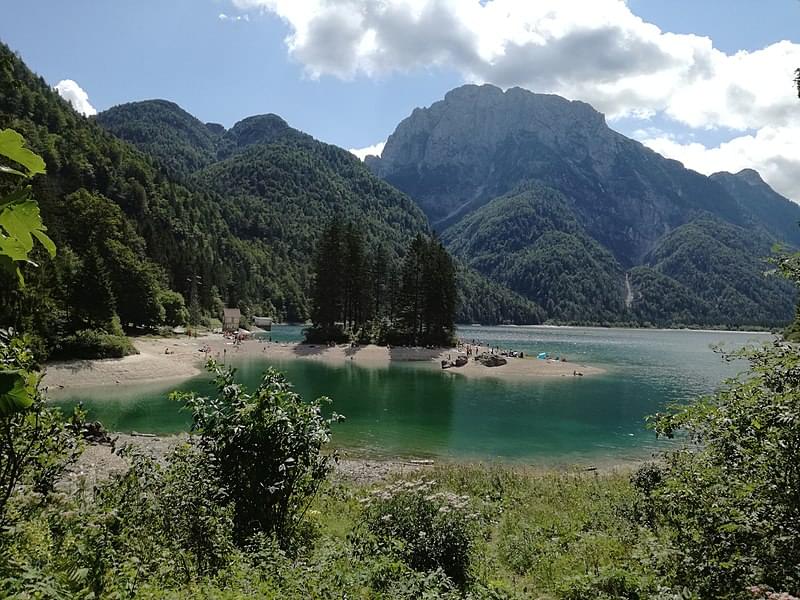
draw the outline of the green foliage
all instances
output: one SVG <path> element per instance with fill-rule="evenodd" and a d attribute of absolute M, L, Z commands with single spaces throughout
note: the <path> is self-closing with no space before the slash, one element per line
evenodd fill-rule
<path fill-rule="evenodd" d="M 59 410 L 48 407 L 38 388 L 38 376 L 34 373 L 35 365 L 33 355 L 26 349 L 22 339 L 4 340 L 0 341 L 0 384 L 11 383 L 12 387 L 1 392 L 0 399 L 0 528 L 10 525 L 8 513 L 10 501 L 21 491 L 38 494 L 50 493 L 68 464 L 74 460 L 80 452 L 81 446 L 74 427 L 64 422 Z M 79 423 L 82 416 L 79 410 L 73 416 L 73 424 Z"/>
<path fill-rule="evenodd" d="M 365 526 L 376 538 L 379 544 L 388 552 L 396 551 L 413 568 L 419 571 L 428 572 L 440 569 L 457 584 L 464 586 L 468 580 L 473 537 L 475 526 L 473 522 L 479 515 L 469 511 L 469 498 L 444 491 L 435 491 L 435 482 L 429 479 L 399 482 L 373 490 L 365 499 Z"/>
<path fill-rule="evenodd" d="M 652 424 L 659 434 L 671 436 L 680 429 L 689 433 L 689 445 L 668 455 L 666 467 L 645 496 L 656 516 L 654 529 L 669 550 L 663 558 L 663 568 L 676 584 L 686 585 L 701 597 L 740 598 L 747 586 L 762 584 L 797 594 L 800 586 L 796 571 L 800 558 L 797 542 L 800 537 L 800 503 L 796 492 L 800 487 L 800 437 L 800 352 L 788 343 L 777 342 L 762 348 L 745 349 L 729 357 L 748 359 L 751 372 L 744 378 L 731 381 L 714 396 L 655 417 Z"/>
<path fill-rule="evenodd" d="M 190 319 L 190 314 L 185 304 L 184 298 L 180 293 L 169 290 L 162 290 L 158 297 L 158 302 L 163 306 L 165 313 L 165 320 L 166 324 L 175 326 L 188 324 Z"/>
<path fill-rule="evenodd" d="M 128 337 L 100 330 L 78 330 L 73 334 L 63 337 L 54 355 L 80 359 L 103 358 L 121 358 L 138 352 Z"/>
<path fill-rule="evenodd" d="M 101 125 L 116 136 L 134 144 L 141 150 L 157 159 L 167 172 L 181 179 L 188 177 L 191 173 L 208 165 L 215 161 L 220 136 L 204 124 L 181 109 L 173 103 L 163 100 L 149 100 L 151 101 L 129 103 L 116 106 L 99 114 L 96 118 Z"/>
<path fill-rule="evenodd" d="M 678 283 L 667 296 L 660 296 L 665 290 L 645 285 L 636 291 L 635 295 L 658 307 L 657 312 L 673 322 L 724 325 L 731 327 L 756 324 L 767 326 L 781 325 L 790 320 L 796 300 L 796 292 L 790 282 L 776 277 L 764 277 L 768 267 L 765 257 L 769 256 L 774 239 L 757 230 L 747 230 L 717 219 L 705 217 L 697 219 L 676 229 L 661 239 L 658 244 L 644 259 L 646 264 L 662 275 Z M 693 304 L 697 312 L 694 321 L 683 320 Z"/>
<path fill-rule="evenodd" d="M 469 324 L 476 323 L 487 325 L 512 324 L 539 324 L 545 321 L 547 316 L 544 310 L 533 302 L 501 285 L 483 276 L 473 269 L 463 264 L 458 264 L 456 277 L 458 296 L 456 322 Z"/>
<path fill-rule="evenodd" d="M 329 400 L 324 398 L 308 403 L 303 401 L 283 375 L 271 369 L 267 371 L 257 390 L 250 394 L 233 381 L 233 370 L 224 370 L 212 361 L 208 367 L 216 374 L 217 398 L 200 397 L 193 394 L 175 394 L 176 399 L 186 404 L 193 416 L 193 430 L 199 434 L 199 446 L 215 464 L 221 485 L 225 487 L 234 508 L 234 529 L 236 542 L 243 545 L 256 533 L 273 534 L 284 548 L 291 546 L 308 506 L 332 468 L 334 456 L 321 453 L 330 438 L 330 425 L 340 417 L 323 418 L 320 407 Z"/>
<path fill-rule="evenodd" d="M 14 187 L 8 194 L 0 197 L 0 268 L 15 272 L 20 283 L 24 281 L 18 263 L 33 263 L 28 257 L 34 247 L 34 237 L 53 257 L 56 252 L 55 245 L 45 233 L 46 229 L 41 220 L 38 204 L 32 199 L 30 184 Z M 41 157 L 25 147 L 25 139 L 17 132 L 10 129 L 0 130 L 0 175 L 17 179 L 27 180 L 45 173 L 45 163 Z M 13 168 L 4 162 L 14 164 Z"/>
<path fill-rule="evenodd" d="M 528 184 L 501 198 L 496 199 L 467 216 L 445 232 L 443 238 L 449 249 L 471 267 L 541 306 L 549 319 L 564 322 L 611 322 L 619 320 L 624 310 L 623 297 L 623 278 L 620 267 L 612 256 L 585 233 L 569 209 L 566 198 L 558 192 L 537 184 Z"/>
<path fill-rule="evenodd" d="M 314 283 L 312 291 L 312 326 L 306 332 L 307 342 L 322 343 L 346 339 L 348 333 L 359 342 L 403 344 L 447 345 L 452 341 L 457 298 L 454 262 L 437 239 L 417 235 L 406 250 L 402 264 L 393 263 L 386 252 L 377 251 L 373 261 L 368 260 L 362 230 L 351 223 L 345 227 L 338 219 L 333 219 L 323 233 L 314 256 Z"/>
<path fill-rule="evenodd" d="M 540 184 L 530 183 L 477 209 L 444 232 L 444 239 L 450 250 L 475 270 L 541 306 L 544 313 L 540 318 L 569 323 L 633 323 L 663 326 L 710 325 L 736 328 L 747 325 L 776 326 L 789 320 L 796 295 L 788 282 L 763 276 L 766 269 L 763 257 L 767 255 L 774 240 L 762 227 L 752 231 L 707 215 L 695 218 L 658 239 L 648 254 L 626 274 L 613 256 L 589 235 L 562 194 Z"/>

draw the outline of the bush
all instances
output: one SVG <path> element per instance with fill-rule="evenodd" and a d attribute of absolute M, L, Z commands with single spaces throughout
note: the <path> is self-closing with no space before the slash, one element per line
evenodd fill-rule
<path fill-rule="evenodd" d="M 743 350 L 734 356 L 750 360 L 751 372 L 747 379 L 730 381 L 714 396 L 654 418 L 654 427 L 659 434 L 670 436 L 679 429 L 690 433 L 690 444 L 668 455 L 662 478 L 646 485 L 653 491 L 642 495 L 655 516 L 654 529 L 668 550 L 662 558 L 662 567 L 675 584 L 686 585 L 702 597 L 739 598 L 747 586 L 764 584 L 796 595 L 800 588 L 797 567 L 800 562 L 800 425 L 800 350 L 789 344 L 777 342 L 763 348 Z"/>
<path fill-rule="evenodd" d="M 186 325 L 189 321 L 189 311 L 186 306 L 184 298 L 180 293 L 170 290 L 162 290 L 158 293 L 158 301 L 163 306 L 165 313 L 165 323 L 171 326 Z"/>
<path fill-rule="evenodd" d="M 8 504 L 16 494 L 28 492 L 38 495 L 50 494 L 63 472 L 79 455 L 82 449 L 76 426 L 83 416 L 78 408 L 73 415 L 73 423 L 65 423 L 59 409 L 48 407 L 38 388 L 38 375 L 33 372 L 35 358 L 20 339 L 0 340 L 0 427 L 0 528 L 9 525 Z"/>
<path fill-rule="evenodd" d="M 89 359 L 102 358 L 121 358 L 138 352 L 130 340 L 125 335 L 116 335 L 96 330 L 81 330 L 72 335 L 64 337 L 57 355 L 63 358 Z"/>
<path fill-rule="evenodd" d="M 306 343 L 321 344 L 326 344 L 330 342 L 338 343 L 345 343 L 350 341 L 350 334 L 344 330 L 341 326 L 336 325 L 331 327 L 313 326 L 307 328 L 303 331 Z"/>
<path fill-rule="evenodd" d="M 469 579 L 470 556 L 473 543 L 474 525 L 477 515 L 469 513 L 469 498 L 444 491 L 434 492 L 435 481 L 416 480 L 396 483 L 373 491 L 365 500 L 365 524 L 369 532 L 374 535 L 383 549 L 392 552 L 398 552 L 411 567 L 419 571 L 429 572 L 440 569 L 459 586 L 464 586 Z"/>
<path fill-rule="evenodd" d="M 199 397 L 193 394 L 174 394 L 175 398 L 185 403 L 193 414 L 193 430 L 200 434 L 199 446 L 216 465 L 221 485 L 225 487 L 234 506 L 234 528 L 237 542 L 243 544 L 255 533 L 264 532 L 275 536 L 284 549 L 289 547 L 311 501 L 333 467 L 334 455 L 326 455 L 321 452 L 330 439 L 330 425 L 341 418 L 335 414 L 328 420 L 322 416 L 322 405 L 330 401 L 325 397 L 306 404 L 283 375 L 269 368 L 257 390 L 250 395 L 238 384 L 234 383 L 234 370 L 224 370 L 211 360 L 208 368 L 216 374 L 217 398 Z"/>
<path fill-rule="evenodd" d="M 231 511 L 210 465 L 203 454 L 187 445 L 179 448 L 165 458 L 163 465 L 151 457 L 122 450 L 129 460 L 130 469 L 93 489 L 71 489 L 70 493 L 55 496 L 5 538 L 8 555 L 14 558 L 4 565 L 5 577 L 0 583 L 0 592 L 15 597 L 134 597 L 145 583 L 167 590 L 180 588 L 201 577 L 213 575 L 237 556 L 231 538 Z M 59 593 L 37 595 L 26 574 L 41 582 L 50 580 Z"/>

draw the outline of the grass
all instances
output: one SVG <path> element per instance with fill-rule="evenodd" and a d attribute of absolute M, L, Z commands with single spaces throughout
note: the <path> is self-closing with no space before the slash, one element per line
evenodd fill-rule
<path fill-rule="evenodd" d="M 449 465 L 425 472 L 424 478 L 435 480 L 442 488 L 468 497 L 480 516 L 472 569 L 474 578 L 515 597 L 557 598 L 583 577 L 592 578 L 610 569 L 626 568 L 637 569 L 636 551 L 641 539 L 639 530 L 628 517 L 635 498 L 626 473 L 597 474 L 535 471 L 501 466 L 473 465 Z M 321 543 L 344 544 L 359 523 L 360 507 L 357 499 L 366 492 L 367 486 L 339 483 L 330 485 L 316 501 L 311 514 L 318 524 Z M 404 479 L 415 479 L 420 475 L 406 475 Z"/>

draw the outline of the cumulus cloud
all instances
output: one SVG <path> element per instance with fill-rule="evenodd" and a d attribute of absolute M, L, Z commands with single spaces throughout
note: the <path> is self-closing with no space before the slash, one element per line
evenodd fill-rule
<path fill-rule="evenodd" d="M 792 200 L 800 202 L 800 179 L 796 176 L 800 171 L 800 146 L 797 142 L 800 137 L 800 127 L 777 127 L 767 126 L 750 135 L 739 136 L 718 146 L 710 148 L 696 142 L 682 143 L 667 135 L 642 139 L 641 142 L 663 155 L 680 161 L 687 167 L 706 174 L 722 171 L 736 172 L 745 168 L 754 168 L 778 192 Z"/>
<path fill-rule="evenodd" d="M 263 10 L 281 17 L 291 29 L 286 41 L 290 54 L 303 64 L 312 78 L 327 74 L 347 79 L 360 74 L 370 76 L 431 66 L 448 66 L 461 72 L 466 80 L 508 87 L 517 85 L 539 92 L 550 92 L 590 102 L 613 118 L 627 115 L 646 116 L 661 112 L 692 127 L 729 127 L 743 130 L 798 119 L 791 81 L 794 68 L 800 63 L 800 44 L 783 41 L 757 51 L 730 55 L 715 49 L 709 37 L 665 32 L 632 13 L 624 0 L 355 0 L 231 0 L 239 10 Z"/>
<path fill-rule="evenodd" d="M 367 147 L 355 149 L 349 149 L 349 151 L 363 161 L 366 157 L 370 155 L 379 156 L 382 154 L 386 141 L 382 141 Z"/>
<path fill-rule="evenodd" d="M 93 107 L 89 101 L 88 94 L 82 89 L 78 83 L 70 79 L 66 79 L 58 82 L 54 87 L 60 96 L 69 102 L 74 109 L 85 116 L 91 116 L 97 114 L 97 110 Z"/>
<path fill-rule="evenodd" d="M 800 109 L 792 83 L 793 71 L 800 63 L 800 44 L 784 41 L 756 50 L 728 54 L 716 48 L 708 37 L 667 32 L 635 15 L 623 0 L 230 0 L 239 11 L 262 11 L 279 16 L 290 29 L 285 41 L 290 55 L 302 64 L 310 77 L 329 75 L 345 79 L 440 66 L 460 71 L 465 81 L 491 83 L 505 88 L 515 86 L 587 101 L 612 118 L 632 117 L 645 120 L 658 114 L 696 130 L 725 128 L 742 134 L 735 141 L 701 152 L 695 144 L 682 145 L 661 135 L 650 142 L 669 154 L 687 157 L 694 166 L 730 159 L 727 170 L 747 159 L 759 159 L 767 180 L 782 188 L 789 174 L 777 175 L 778 146 L 769 161 L 767 144 L 785 140 L 800 126 Z M 695 157 L 705 155 L 704 163 Z"/>

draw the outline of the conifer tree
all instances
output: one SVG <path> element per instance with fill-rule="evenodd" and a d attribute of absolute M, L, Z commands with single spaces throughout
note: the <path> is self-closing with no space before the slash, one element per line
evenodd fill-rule
<path fill-rule="evenodd" d="M 314 265 L 315 279 L 312 294 L 312 320 L 315 325 L 324 329 L 332 329 L 342 316 L 343 304 L 342 276 L 344 263 L 342 254 L 343 230 L 342 225 L 338 217 L 334 217 L 322 234 L 314 258 Z"/>

